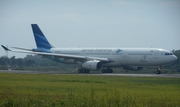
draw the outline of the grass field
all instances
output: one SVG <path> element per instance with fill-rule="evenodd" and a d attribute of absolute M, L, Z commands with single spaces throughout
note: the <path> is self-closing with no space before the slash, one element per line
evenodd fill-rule
<path fill-rule="evenodd" d="M 0 106 L 5 107 L 28 107 L 26 106 L 35 107 L 53 106 L 56 107 L 73 107 L 71 106 L 78 107 L 122 107 L 120 106 L 127 107 L 137 107 L 141 106 L 146 107 L 180 107 L 180 78 L 164 78 L 142 77 L 130 77 L 108 76 L 97 76 L 79 75 L 73 74 L 75 75 L 65 74 L 54 75 L 48 74 L 26 74 L 4 73 L 0 73 Z"/>

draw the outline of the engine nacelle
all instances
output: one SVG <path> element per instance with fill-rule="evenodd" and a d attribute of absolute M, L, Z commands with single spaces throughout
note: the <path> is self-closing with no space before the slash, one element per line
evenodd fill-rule
<path fill-rule="evenodd" d="M 123 69 L 127 70 L 138 71 L 142 70 L 143 68 L 144 67 L 132 66 L 123 66 Z"/>
<path fill-rule="evenodd" d="M 102 62 L 95 60 L 92 60 L 84 62 L 81 64 L 81 66 L 83 69 L 94 70 L 101 70 L 103 66 Z"/>

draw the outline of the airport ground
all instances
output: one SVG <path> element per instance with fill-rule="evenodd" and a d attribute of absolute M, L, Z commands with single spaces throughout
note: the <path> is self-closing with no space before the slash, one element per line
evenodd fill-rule
<path fill-rule="evenodd" d="M 95 71 L 94 72 L 92 71 L 89 73 L 79 73 L 76 71 L 71 72 L 67 71 L 69 72 L 63 71 L 65 72 L 61 71 L 62 72 L 58 71 L 38 71 L 22 70 L 0 70 L 0 73 L 11 73 L 26 74 L 53 74 L 58 75 L 65 74 L 69 75 L 67 74 L 71 75 L 70 74 L 82 75 L 97 76 L 120 76 L 135 77 L 159 77 L 174 78 L 180 78 L 180 74 L 179 73 L 177 74 L 170 73 L 169 75 L 169 73 L 163 74 L 156 74 L 152 72 L 154 71 L 150 71 L 153 73 L 149 74 L 141 73 L 142 72 L 137 73 L 129 72 L 131 73 L 120 72 L 122 73 L 115 72 L 117 73 L 103 73 Z"/>
<path fill-rule="evenodd" d="M 53 72 L 26 71 L 0 71 L 0 106 L 6 107 L 7 106 L 22 107 L 27 106 L 38 107 L 51 106 L 60 107 L 58 106 L 69 107 L 75 106 L 82 107 L 103 107 L 117 107 L 121 106 L 132 107 L 142 106 L 151 107 L 176 107 L 180 106 L 180 92 L 179 94 L 180 86 L 180 74 L 163 74 L 159 75 L 155 74 L 115 74 L 117 73 L 109 74 L 104 74 L 100 73 L 94 74 L 90 73 L 90 74 L 65 73 Z"/>

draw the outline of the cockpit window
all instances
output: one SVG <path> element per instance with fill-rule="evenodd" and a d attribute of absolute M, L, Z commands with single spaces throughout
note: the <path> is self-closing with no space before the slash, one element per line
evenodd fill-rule
<path fill-rule="evenodd" d="M 173 55 L 173 53 L 165 53 L 165 55 Z"/>

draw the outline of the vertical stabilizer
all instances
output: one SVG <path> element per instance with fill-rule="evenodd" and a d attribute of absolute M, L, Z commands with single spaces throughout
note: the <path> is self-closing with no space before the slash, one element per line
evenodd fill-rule
<path fill-rule="evenodd" d="M 34 36 L 37 47 L 37 48 L 41 48 L 48 49 L 52 48 L 52 46 L 48 41 L 40 29 L 37 24 L 31 24 Z"/>

